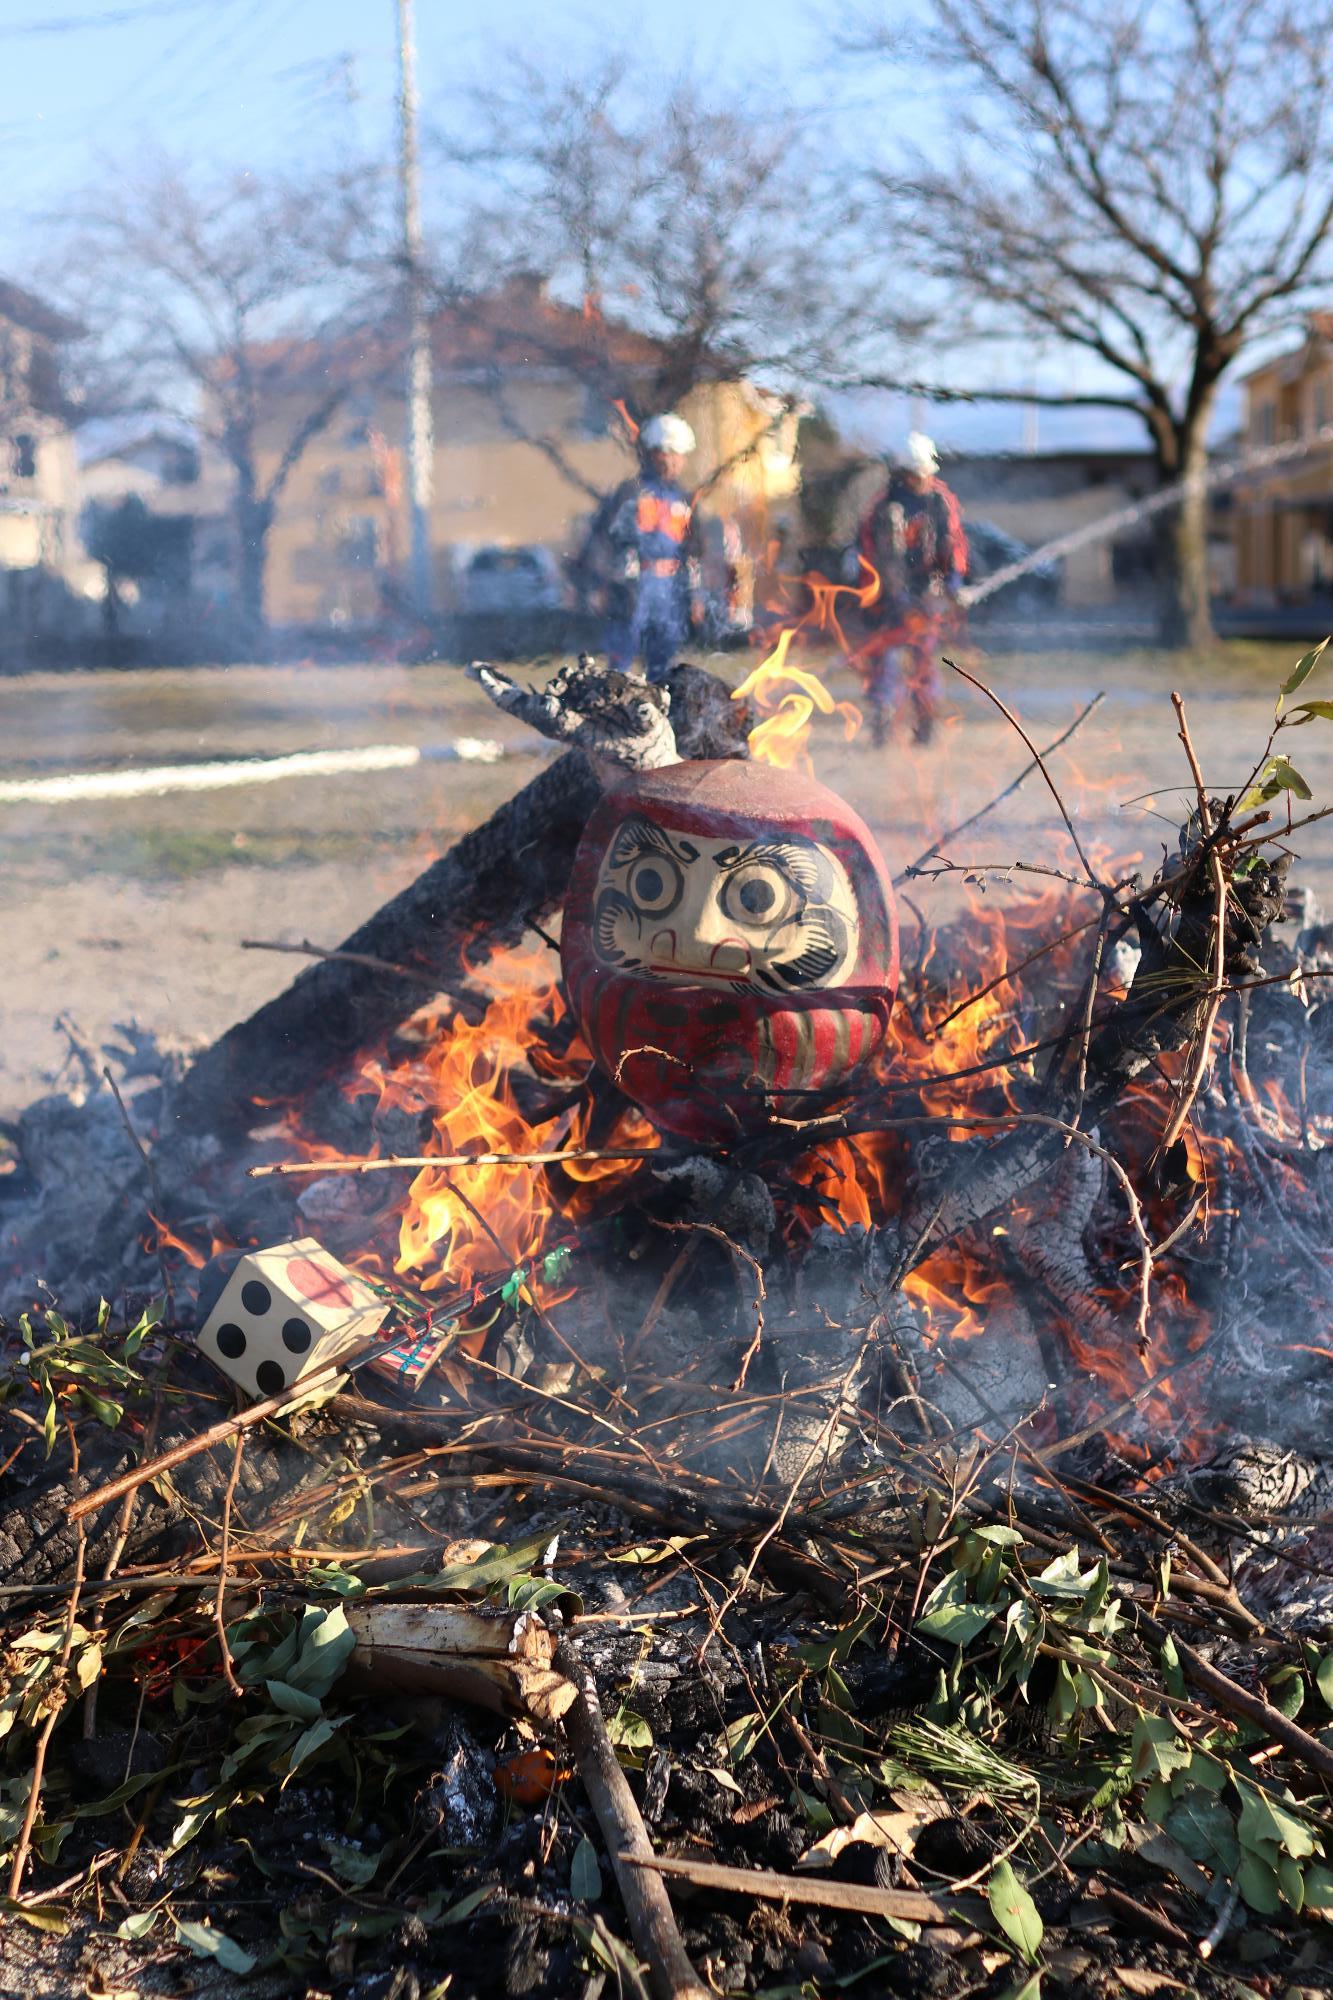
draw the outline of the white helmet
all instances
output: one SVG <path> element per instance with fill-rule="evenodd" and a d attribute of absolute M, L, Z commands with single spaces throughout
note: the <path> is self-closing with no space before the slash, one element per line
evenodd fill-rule
<path fill-rule="evenodd" d="M 656 415 L 644 425 L 641 434 L 641 442 L 646 450 L 667 452 L 687 457 L 695 448 L 696 440 L 690 424 L 675 412 Z"/>
<path fill-rule="evenodd" d="M 919 431 L 914 430 L 907 434 L 905 460 L 912 470 L 923 475 L 933 475 L 939 471 L 939 458 L 934 442 L 930 437 Z"/>

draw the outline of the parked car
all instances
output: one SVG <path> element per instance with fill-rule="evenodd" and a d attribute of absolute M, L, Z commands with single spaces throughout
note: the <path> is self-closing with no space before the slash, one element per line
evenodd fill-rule
<path fill-rule="evenodd" d="M 565 595 L 560 570 L 552 551 L 540 545 L 489 546 L 478 549 L 467 562 L 462 575 L 462 610 L 470 615 L 506 617 L 561 610 Z"/>
<path fill-rule="evenodd" d="M 975 584 L 1032 554 L 1030 547 L 991 522 L 968 516 L 963 522 L 969 550 L 969 583 Z M 1062 582 L 1062 564 L 1055 560 L 1044 560 L 1034 565 L 1024 576 L 1000 587 L 987 601 L 1010 613 L 1047 608 L 1059 602 Z"/>

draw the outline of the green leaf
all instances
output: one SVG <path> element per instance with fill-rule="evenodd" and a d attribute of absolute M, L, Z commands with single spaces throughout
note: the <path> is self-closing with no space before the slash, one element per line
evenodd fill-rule
<path fill-rule="evenodd" d="M 728 1724 L 724 1732 L 728 1753 L 733 1767 L 738 1766 L 751 1755 L 764 1730 L 763 1718 L 756 1712 L 750 1712 Z"/>
<path fill-rule="evenodd" d="M 354 1890 L 366 1887 L 377 1873 L 385 1852 L 385 1848 L 367 1850 L 346 1842 L 326 1840 L 321 1843 L 328 1858 L 330 1872 Z"/>
<path fill-rule="evenodd" d="M 1007 1988 L 998 2000 L 1040 2000 L 1041 1984 L 1041 1973 L 1034 1973 L 1030 1977 Z"/>
<path fill-rule="evenodd" d="M 1306 1911 L 1325 1916 L 1333 1916 L 1333 1869 L 1312 1863 L 1305 1871 L 1304 1882 L 1304 1906 Z"/>
<path fill-rule="evenodd" d="M 340 1675 L 355 1646 L 355 1639 L 340 1604 L 325 1608 L 309 1607 L 302 1614 L 295 1663 L 286 1674 L 278 1676 L 293 1686 L 317 1697 L 326 1696 Z"/>
<path fill-rule="evenodd" d="M 1316 1683 L 1320 1696 L 1326 1707 L 1333 1711 L 1333 1654 L 1327 1654 L 1319 1663 L 1316 1673 Z"/>
<path fill-rule="evenodd" d="M 1136 1722 L 1132 1736 L 1131 1752 L 1133 1777 L 1140 1782 L 1156 1779 L 1168 1779 L 1176 1772 L 1188 1768 L 1194 1753 L 1192 1746 L 1181 1739 L 1167 1717 L 1141 1716 Z"/>
<path fill-rule="evenodd" d="M 1090 1620 L 1098 1616 L 1105 1606 L 1110 1591 L 1110 1574 L 1107 1560 L 1104 1555 L 1097 1565 L 1092 1581 L 1085 1595 L 1081 1609 L 1083 1617 Z"/>
<path fill-rule="evenodd" d="M 1304 716 L 1305 720 L 1316 719 L 1333 719 L 1333 701 L 1323 700 L 1316 700 L 1295 705 L 1294 713 Z"/>
<path fill-rule="evenodd" d="M 133 1912 L 124 1918 L 115 1930 L 115 1936 L 126 1941 L 138 1941 L 150 1931 L 159 1913 L 160 1905 L 156 1905 L 150 1909 Z"/>
<path fill-rule="evenodd" d="M 1255 1854 L 1247 1851 L 1242 1856 L 1236 1879 L 1242 1897 L 1248 1908 L 1260 1915 L 1277 1915 L 1281 1907 L 1280 1886 L 1276 1870 Z"/>
<path fill-rule="evenodd" d="M 284 1780 L 284 1784 L 301 1768 L 303 1764 L 332 1738 L 340 1724 L 322 1715 L 304 1731 L 293 1747 Z"/>
<path fill-rule="evenodd" d="M 275 1708 L 284 1714 L 309 1722 L 315 1720 L 321 1713 L 321 1702 L 313 1695 L 282 1680 L 270 1679 L 265 1682 L 265 1689 Z"/>
<path fill-rule="evenodd" d="M 960 1647 L 966 1646 L 986 1628 L 997 1614 L 997 1607 L 981 1606 L 968 1601 L 966 1579 L 961 1573 L 953 1572 L 932 1592 L 918 1621 L 918 1630 L 943 1639 Z"/>
<path fill-rule="evenodd" d="M 1033 1963 L 1042 1941 L 1045 1930 L 1032 1898 L 1007 1861 L 1002 1861 L 992 1871 L 987 1892 L 991 1911 L 999 1928 L 1029 1964 Z"/>
<path fill-rule="evenodd" d="M 1288 678 L 1281 685 L 1280 694 L 1284 697 L 1300 688 L 1313 672 L 1330 642 L 1330 638 L 1326 637 L 1320 644 L 1302 656 Z"/>
<path fill-rule="evenodd" d="M 1304 1886 L 1302 1870 L 1298 1862 L 1285 1855 L 1279 1860 L 1277 1873 L 1282 1897 L 1298 1915 L 1304 1906 Z"/>
<path fill-rule="evenodd" d="M 1311 787 L 1285 755 L 1273 755 L 1263 768 L 1256 783 L 1238 803 L 1237 810 L 1243 812 L 1273 800 L 1283 791 L 1289 791 L 1302 800 L 1310 800 L 1313 795 Z"/>
<path fill-rule="evenodd" d="M 978 1539 L 1002 1547 L 1016 1547 L 1024 1545 L 1024 1537 L 1021 1532 L 1014 1528 L 1002 1525 L 984 1525 L 969 1531 Z"/>
<path fill-rule="evenodd" d="M 570 1874 L 570 1893 L 577 1901 L 594 1902 L 602 1895 L 602 1879 L 595 1849 L 589 1838 L 585 1834 L 580 1840 L 572 1858 Z"/>
<path fill-rule="evenodd" d="M 615 1747 L 637 1755 L 652 1749 L 654 1740 L 651 1728 L 644 1718 L 623 1705 L 609 1720 L 607 1726 L 608 1738 Z"/>
<path fill-rule="evenodd" d="M 1297 1860 L 1308 1858 L 1316 1852 L 1316 1842 L 1306 1826 L 1271 1795 L 1237 1776 L 1234 1781 L 1243 1802 L 1237 1830 L 1243 1847 L 1268 1858 L 1267 1851 L 1275 1847 Z"/>
<path fill-rule="evenodd" d="M 1272 1706 L 1287 1719 L 1294 1719 L 1304 1705 L 1305 1687 L 1303 1678 L 1297 1669 L 1292 1668 L 1277 1675 L 1269 1685 L 1268 1694 Z"/>
<path fill-rule="evenodd" d="M 491 1883 L 468 1893 L 457 1902 L 445 1909 L 437 1921 L 443 1926 L 449 1926 L 463 1922 L 488 1899 L 497 1893 L 500 1884 Z"/>
<path fill-rule="evenodd" d="M 91 1644 L 81 1649 L 74 1662 L 75 1673 L 79 1688 L 86 1691 L 99 1678 L 102 1668 L 102 1650 L 99 1645 Z"/>
<path fill-rule="evenodd" d="M 124 1414 L 122 1405 L 98 1396 L 86 1387 L 79 1387 L 78 1400 L 89 1408 L 106 1427 L 113 1429 L 118 1426 Z"/>
<path fill-rule="evenodd" d="M 1163 1821 L 1164 1829 L 1192 1860 L 1228 1877 L 1233 1876 L 1241 1858 L 1234 1819 L 1226 1806 L 1208 1793 L 1191 1787 L 1184 1798 L 1172 1806 Z"/>
<path fill-rule="evenodd" d="M 225 1934 L 209 1925 L 174 1919 L 178 1939 L 189 1946 L 197 1957 L 214 1959 L 224 1969 L 242 1976 L 248 1974 L 257 1963 L 256 1956 L 246 1951 Z"/>

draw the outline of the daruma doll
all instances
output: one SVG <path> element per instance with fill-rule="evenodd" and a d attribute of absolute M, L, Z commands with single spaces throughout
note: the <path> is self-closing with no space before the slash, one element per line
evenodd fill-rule
<path fill-rule="evenodd" d="M 800 1117 L 839 1095 L 884 1041 L 898 976 L 897 924 L 892 890 L 873 837 L 856 812 L 816 781 L 754 761 L 700 761 L 667 765 L 608 792 L 589 821 L 576 856 L 564 914 L 561 951 L 567 993 L 584 1037 L 601 1069 L 663 1129 L 699 1143 L 721 1146 L 761 1131 L 775 1117 Z"/>

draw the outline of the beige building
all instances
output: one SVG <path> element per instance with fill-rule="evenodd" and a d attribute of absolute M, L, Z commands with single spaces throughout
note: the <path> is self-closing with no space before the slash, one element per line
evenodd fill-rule
<path fill-rule="evenodd" d="M 523 280 L 432 322 L 434 449 L 431 537 L 435 605 L 443 612 L 467 607 L 469 567 L 481 551 L 537 551 L 550 601 L 567 596 L 563 564 L 580 549 L 598 501 L 636 469 L 630 430 L 618 402 L 632 400 L 644 411 L 665 357 L 656 342 L 558 304 L 535 281 Z M 269 538 L 266 595 L 268 617 L 274 625 L 342 625 L 372 620 L 402 600 L 409 543 L 403 444 L 405 421 L 403 356 L 385 341 L 362 338 L 332 346 L 314 372 L 309 349 L 293 350 L 294 390 L 260 434 L 260 484 L 269 478 L 307 405 L 341 375 L 346 389 L 333 415 L 305 449 L 283 490 Z M 680 405 L 699 441 L 685 480 L 696 485 L 724 466 L 702 501 L 704 515 L 736 523 L 748 548 L 760 549 L 794 520 L 799 484 L 795 455 L 797 415 L 748 382 L 731 380 L 694 390 Z"/>
<path fill-rule="evenodd" d="M 96 575 L 84 559 L 77 536 L 77 465 L 60 378 L 60 348 L 80 330 L 70 321 L 18 286 L 0 279 L 0 612 L 4 625 L 3 640 L 10 645 L 67 630 L 78 623 L 98 585 Z"/>
<path fill-rule="evenodd" d="M 1323 442 L 1290 463 L 1256 472 L 1234 483 L 1232 511 L 1238 600 L 1247 604 L 1299 604 L 1333 594 L 1333 443 Z M 1311 313 L 1302 346 L 1267 361 L 1242 379 L 1245 402 L 1242 449 L 1255 449 L 1314 436 L 1333 423 L 1333 313 Z"/>

